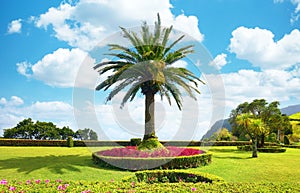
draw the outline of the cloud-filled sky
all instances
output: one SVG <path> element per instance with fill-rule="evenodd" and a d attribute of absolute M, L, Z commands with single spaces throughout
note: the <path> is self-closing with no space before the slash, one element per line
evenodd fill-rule
<path fill-rule="evenodd" d="M 242 102 L 264 97 L 269 102 L 280 101 L 282 107 L 299 104 L 300 94 L 300 0 L 192 0 L 188 1 L 178 0 L 52 0 L 41 1 L 25 0 L 1 0 L 0 17 L 1 80 L 0 103 L 0 136 L 4 129 L 12 127 L 25 118 L 30 117 L 34 120 L 51 121 L 60 126 L 68 125 L 74 130 L 85 127 L 89 127 L 97 131 L 100 139 L 128 139 L 134 137 L 140 137 L 143 133 L 144 104 L 142 94 L 120 111 L 118 97 L 110 103 L 105 103 L 106 92 L 94 92 L 93 87 L 105 77 L 99 77 L 92 67 L 98 61 L 107 59 L 99 50 L 95 57 L 95 46 L 102 42 L 114 41 L 119 32 L 119 26 L 132 29 L 141 25 L 143 21 L 153 25 L 159 12 L 163 26 L 173 25 L 174 29 L 185 33 L 192 38 L 194 42 L 208 50 L 211 61 L 207 66 L 215 69 L 214 73 L 201 71 L 203 63 L 191 64 L 187 61 L 179 61 L 176 66 L 187 67 L 200 72 L 201 76 L 208 84 L 200 86 L 201 94 L 196 102 L 184 97 L 184 109 L 180 112 L 175 105 L 170 107 L 165 100 L 161 102 L 157 97 L 157 130 L 159 139 L 174 139 L 199 140 L 216 119 L 227 117 L 232 109 Z M 85 98 L 80 95 L 87 91 Z"/>

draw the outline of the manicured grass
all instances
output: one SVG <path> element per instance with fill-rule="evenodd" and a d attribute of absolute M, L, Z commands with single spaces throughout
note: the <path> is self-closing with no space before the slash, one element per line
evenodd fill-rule
<path fill-rule="evenodd" d="M 87 148 L 42 147 L 0 147 L 0 179 L 14 180 L 13 179 L 24 181 L 28 179 L 52 179 L 50 180 L 62 179 L 65 181 L 75 180 L 98 181 L 110 181 L 113 179 L 116 181 L 121 180 L 124 176 L 133 175 L 133 173 L 128 171 L 116 170 L 98 167 L 93 164 L 91 158 L 91 151 Z M 199 171 L 214 174 L 223 178 L 228 182 L 255 182 L 259 183 L 264 182 L 298 182 L 300 178 L 300 149 L 290 149 L 289 147 L 285 153 L 259 153 L 259 158 L 250 158 L 252 152 L 241 152 L 236 150 L 236 147 L 213 147 L 209 150 L 213 153 L 212 163 L 208 166 L 192 169 L 190 171 Z"/>
<path fill-rule="evenodd" d="M 212 163 L 209 165 L 204 167 L 193 169 L 195 170 L 209 173 L 214 174 L 223 178 L 228 182 L 295 182 L 299 182 L 300 176 L 300 149 L 296 149 L 288 148 L 285 153 L 259 153 L 257 158 L 251 158 L 251 152 L 247 152 L 237 151 L 235 147 L 214 147 L 209 150 L 213 152 L 213 156 Z"/>
<path fill-rule="evenodd" d="M 100 168 L 93 164 L 91 157 L 91 152 L 88 148 L 80 147 L 75 148 L 59 147 L 2 147 L 0 149 L 0 180 L 4 178 L 8 180 L 17 179 L 15 180 L 38 179 L 52 179 L 50 180 L 62 179 L 67 181 L 72 180 L 101 181 L 109 181 L 113 179 L 120 179 L 130 174 L 130 172 L 103 168 Z"/>

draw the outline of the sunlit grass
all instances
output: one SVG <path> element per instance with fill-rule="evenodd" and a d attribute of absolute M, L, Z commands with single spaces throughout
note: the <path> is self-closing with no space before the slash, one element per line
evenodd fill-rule
<path fill-rule="evenodd" d="M 104 181 L 109 181 L 113 179 L 116 181 L 120 180 L 125 176 L 132 175 L 134 172 L 101 168 L 94 165 L 91 159 L 91 151 L 87 148 L 42 147 L 0 147 L 0 179 L 4 178 L 10 180 L 14 179 L 18 180 L 37 179 L 50 179 L 54 180 L 58 179 L 69 180 Z M 223 178 L 229 182 L 298 182 L 300 178 L 300 149 L 289 149 L 284 153 L 259 153 L 259 158 L 251 158 L 251 152 L 241 152 L 236 150 L 236 147 L 213 147 L 209 149 L 213 154 L 213 158 L 212 163 L 208 166 L 192 169 L 193 170 L 214 174 Z"/>

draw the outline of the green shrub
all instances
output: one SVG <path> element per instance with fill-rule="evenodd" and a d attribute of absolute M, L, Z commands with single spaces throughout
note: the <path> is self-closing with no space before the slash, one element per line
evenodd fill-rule
<path fill-rule="evenodd" d="M 291 148 L 299 148 L 300 150 L 300 145 L 282 145 L 282 147 Z"/>
<path fill-rule="evenodd" d="M 195 183 L 202 182 L 208 183 L 219 182 L 223 182 L 225 181 L 221 178 L 217 176 L 211 174 L 199 172 L 195 172 L 178 170 L 146 170 L 148 171 L 143 171 L 135 172 L 135 176 L 133 177 L 127 177 L 123 178 L 123 182 L 130 181 L 128 182 L 134 181 L 138 182 L 155 183 L 164 183 L 168 182 L 168 183 L 189 182 Z"/>
<path fill-rule="evenodd" d="M 109 167 L 125 169 L 130 170 L 134 170 L 157 169 L 157 168 L 164 169 L 177 169 L 194 168 L 207 165 L 211 163 L 212 157 L 212 153 L 207 153 L 197 155 L 189 156 L 170 157 L 150 158 L 142 158 L 120 157 L 115 157 L 101 156 L 96 153 L 93 153 L 92 156 L 94 163 L 104 167 Z"/>
<path fill-rule="evenodd" d="M 279 153 L 286 152 L 286 149 L 285 148 L 281 148 L 281 146 L 268 146 L 264 148 L 260 148 L 256 149 L 260 152 L 269 153 Z M 241 151 L 252 151 L 252 146 L 248 145 L 244 145 L 246 146 L 237 146 L 237 149 Z"/>
<path fill-rule="evenodd" d="M 130 140 L 130 145 L 133 146 L 138 146 L 141 142 L 141 138 L 133 138 L 131 139 Z"/>
<path fill-rule="evenodd" d="M 141 150 L 152 150 L 157 149 L 164 148 L 164 147 L 157 138 L 150 138 L 146 140 L 144 140 L 138 145 L 138 149 Z"/>
<path fill-rule="evenodd" d="M 290 145 L 290 141 L 288 137 L 288 136 L 285 135 L 284 138 L 284 144 L 286 145 Z"/>
<path fill-rule="evenodd" d="M 231 182 L 227 183 L 164 183 L 157 184 L 157 183 L 152 184 L 143 182 L 135 182 L 129 181 L 123 182 L 119 181 L 109 182 L 103 182 L 95 181 L 97 182 L 81 181 L 72 181 L 50 180 L 51 181 L 41 180 L 38 184 L 35 179 L 31 179 L 28 181 L 7 181 L 7 184 L 0 184 L 0 193 L 23 192 L 30 193 L 45 192 L 49 193 L 68 192 L 76 193 L 85 192 L 97 193 L 110 192 L 131 192 L 146 193 L 150 192 L 169 193 L 203 192 L 218 193 L 234 193 L 238 192 L 249 193 L 265 192 L 263 193 L 284 192 L 288 193 L 300 192 L 300 188 L 299 183 L 289 183 L 291 182 L 283 183 L 235 183 Z"/>
<path fill-rule="evenodd" d="M 68 136 L 66 143 L 67 143 L 67 147 L 71 147 L 69 148 L 74 147 L 74 142 L 72 136 Z"/>

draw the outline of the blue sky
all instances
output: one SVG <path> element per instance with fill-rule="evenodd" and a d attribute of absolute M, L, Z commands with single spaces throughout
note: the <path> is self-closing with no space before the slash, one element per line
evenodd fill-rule
<path fill-rule="evenodd" d="M 299 104 L 300 92 L 300 0 L 192 0 L 188 1 L 178 0 L 114 0 L 110 1 L 102 0 L 81 0 L 67 1 L 50 0 L 44 1 L 22 0 L 1 0 L 0 16 L 1 81 L 0 102 L 0 136 L 4 129 L 15 126 L 20 120 L 30 117 L 36 120 L 53 122 L 60 126 L 68 125 L 74 130 L 85 127 L 89 127 L 97 131 L 101 139 L 128 139 L 132 137 L 138 137 L 142 135 L 143 112 L 143 99 L 139 97 L 122 112 L 113 106 L 118 100 L 105 104 L 105 93 L 95 93 L 91 88 L 98 76 L 92 71 L 79 69 L 86 60 L 91 67 L 95 61 L 92 55 L 93 47 L 106 39 L 114 40 L 113 36 L 119 30 L 118 26 L 129 28 L 139 26 L 143 20 L 152 25 L 156 17 L 156 13 L 160 13 L 163 25 L 171 26 L 188 34 L 208 50 L 214 63 L 218 70 L 218 76 L 211 74 L 206 74 L 203 78 L 212 83 L 201 87 L 202 93 L 197 103 L 197 114 L 193 108 L 185 111 L 195 115 L 183 119 L 183 113 L 158 101 L 158 136 L 162 139 L 199 139 L 216 119 L 227 117 L 230 111 L 240 103 L 258 98 L 264 98 L 270 102 L 276 100 L 280 101 L 282 108 L 290 105 Z M 73 101 L 77 92 L 82 87 L 91 95 L 79 104 Z M 181 134 L 181 124 L 184 119 L 193 120 L 184 127 L 192 127 L 192 135 Z M 214 93 L 218 87 L 222 87 L 221 91 L 224 96 L 221 101 Z M 212 84 L 216 77 L 220 81 L 215 89 Z M 91 118 L 95 113 L 97 120 Z M 188 65 L 184 62 L 177 65 Z M 221 108 L 224 103 L 224 113 Z"/>

